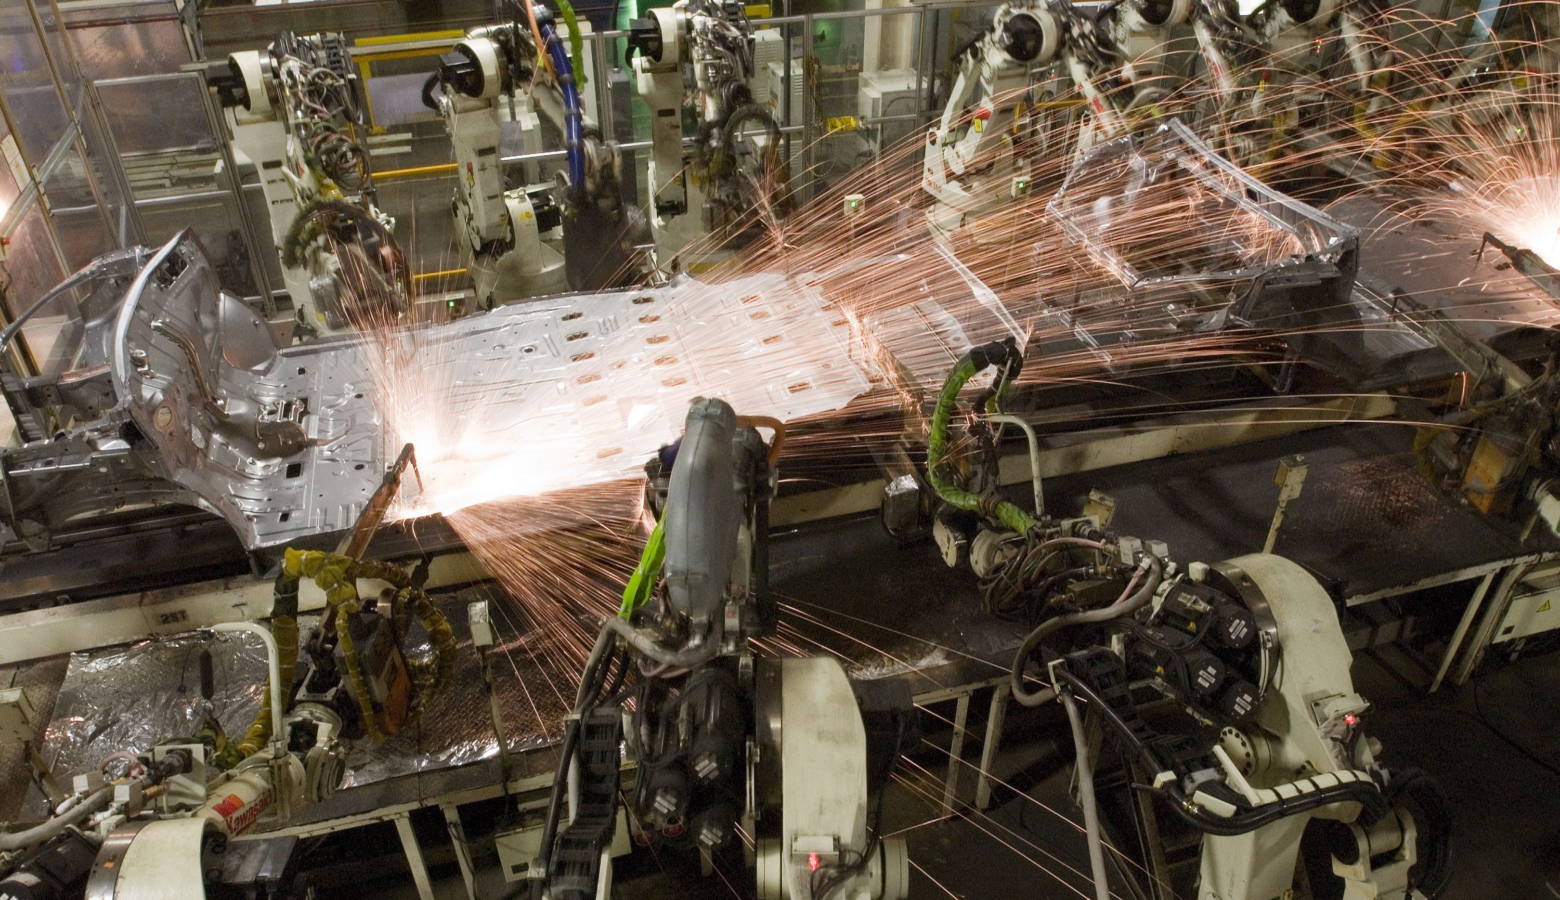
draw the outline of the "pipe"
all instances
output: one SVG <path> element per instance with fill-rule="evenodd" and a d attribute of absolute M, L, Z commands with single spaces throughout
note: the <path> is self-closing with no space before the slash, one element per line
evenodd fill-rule
<path fill-rule="evenodd" d="M 278 646 L 279 669 L 284 690 L 290 690 L 296 666 L 299 640 L 297 619 L 299 578 L 289 573 L 284 565 L 275 582 L 270 620 L 270 631 Z M 274 734 L 272 723 L 273 696 L 268 687 L 260 706 L 242 738 L 235 744 L 230 744 L 219 758 L 219 764 L 225 768 L 235 765 L 244 758 L 257 752 Z"/>
<path fill-rule="evenodd" d="M 712 634 L 704 643 L 691 646 L 680 651 L 670 651 L 655 643 L 653 639 L 641 632 L 624 619 L 614 616 L 605 620 L 604 626 L 624 639 L 634 650 L 658 663 L 673 668 L 685 668 L 701 664 L 714 656 L 719 647 L 721 627 L 718 620 L 712 622 Z"/>
<path fill-rule="evenodd" d="M 1463 685 L 1472 674 L 1490 645 L 1492 634 L 1509 606 L 1509 602 L 1522 580 L 1538 563 L 1534 560 L 1512 565 L 1504 574 L 1491 593 L 1486 595 L 1486 608 L 1473 633 L 1467 650 L 1457 665 L 1452 678 L 1454 684 Z"/>
<path fill-rule="evenodd" d="M 67 827 L 73 825 L 107 805 L 112 798 L 114 787 L 110 785 L 102 787 L 68 810 L 32 828 L 18 832 L 0 834 L 0 852 L 20 850 L 46 842 L 59 834 Z"/>
<path fill-rule="evenodd" d="M 1074 739 L 1076 758 L 1076 770 L 1081 804 L 1083 809 L 1090 862 L 1097 900 L 1110 900 L 1107 872 L 1105 866 L 1101 834 L 1088 743 L 1082 719 L 1075 701 L 1070 692 L 1064 691 L 1059 695 L 1067 713 Z"/>
<path fill-rule="evenodd" d="M 1020 417 L 1006 414 L 992 414 L 984 416 L 988 422 L 1014 425 L 1022 431 L 1026 438 L 1030 463 L 1035 517 L 1044 517 L 1044 501 L 1040 454 L 1036 432 L 1031 424 Z"/>
<path fill-rule="evenodd" d="M 270 630 L 256 622 L 248 621 L 218 623 L 212 626 L 211 631 L 222 633 L 248 633 L 259 637 L 266 647 L 268 667 L 268 683 L 271 705 L 271 736 L 273 740 L 279 739 L 283 732 L 284 687 L 281 682 L 281 667 L 278 643 Z"/>
<path fill-rule="evenodd" d="M 386 170 L 377 172 L 373 175 L 376 181 L 384 181 L 413 176 L 454 173 L 458 170 L 458 163 L 441 163 L 428 165 Z"/>
<path fill-rule="evenodd" d="M 1495 576 L 1499 570 L 1493 569 L 1479 581 L 1447 645 L 1436 673 L 1426 693 L 1435 693 L 1441 686 L 1482 604 Z"/>
<path fill-rule="evenodd" d="M 95 280 L 101 274 L 94 268 L 90 267 L 79 271 L 46 292 L 23 312 L 17 319 L 0 332 L 0 352 L 4 351 L 16 334 L 29 319 L 51 302 L 72 289 Z"/>
<path fill-rule="evenodd" d="M 446 278 L 451 278 L 468 274 L 468 269 L 463 267 L 461 268 L 449 269 L 417 273 L 412 276 L 412 281 L 417 282 L 433 279 Z"/>

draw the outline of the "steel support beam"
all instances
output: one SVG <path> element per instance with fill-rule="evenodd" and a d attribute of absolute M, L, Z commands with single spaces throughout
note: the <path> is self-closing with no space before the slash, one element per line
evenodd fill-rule
<path fill-rule="evenodd" d="M 993 691 L 990 703 L 988 718 L 975 792 L 974 804 L 976 809 L 984 811 L 990 808 L 993 779 L 991 773 L 1000 746 L 1011 688 L 1007 683 L 998 685 Z"/>
<path fill-rule="evenodd" d="M 410 821 L 410 811 L 394 817 L 394 822 L 412 878 L 418 893 L 419 900 L 435 900 L 425 861 Z"/>
<path fill-rule="evenodd" d="M 950 758 L 944 792 L 943 805 L 950 814 L 954 808 L 959 780 L 960 768 L 964 763 L 962 756 L 971 693 L 963 693 L 957 697 L 950 748 Z"/>
<path fill-rule="evenodd" d="M 459 814 L 459 808 L 452 804 L 442 804 L 441 809 L 448 827 L 448 831 L 465 888 L 466 900 L 477 900 L 475 884 L 475 874 L 470 849 Z"/>

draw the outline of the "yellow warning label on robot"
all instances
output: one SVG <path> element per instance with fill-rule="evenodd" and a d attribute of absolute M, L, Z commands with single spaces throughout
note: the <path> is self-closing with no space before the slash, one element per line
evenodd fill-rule
<path fill-rule="evenodd" d="M 1551 601 L 1547 600 L 1538 608 L 1537 612 L 1546 612 L 1550 611 L 1551 607 Z"/>

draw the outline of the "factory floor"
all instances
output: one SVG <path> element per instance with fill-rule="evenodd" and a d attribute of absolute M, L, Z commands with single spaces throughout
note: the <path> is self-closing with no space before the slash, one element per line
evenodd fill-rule
<path fill-rule="evenodd" d="M 1289 509 L 1280 551 L 1307 563 L 1342 596 L 1418 579 L 1417 566 L 1459 566 L 1509 553 L 1509 538 L 1484 521 L 1420 488 L 1404 429 L 1351 426 L 1046 482 L 1048 501 L 1070 510 L 1095 486 L 1117 497 L 1121 531 L 1163 536 L 1186 559 L 1226 559 L 1260 545 L 1271 515 L 1274 467 L 1283 456 L 1303 451 L 1312 470 L 1305 495 Z M 1560 899 L 1560 652 L 1556 643 L 1534 644 L 1514 663 L 1493 651 L 1470 684 L 1424 693 L 1461 605 L 1431 598 L 1415 606 L 1425 639 L 1355 653 L 1355 689 L 1374 704 L 1365 725 L 1384 744 L 1383 764 L 1396 770 L 1418 767 L 1440 782 L 1453 810 L 1452 879 L 1445 900 Z M 957 897 L 984 900 L 1091 897 L 1086 850 L 1069 790 L 1070 737 L 1058 709 L 1009 712 L 1003 748 L 990 768 L 998 783 L 988 812 L 970 809 L 988 695 L 981 693 L 971 702 L 955 816 L 941 806 L 952 703 L 933 705 L 922 717 L 926 740 L 901 767 L 884 806 L 884 832 L 902 832 L 910 847 L 913 898 Z M 867 518 L 790 533 L 771 545 L 771 586 L 793 612 L 827 612 L 830 648 L 873 670 L 883 659 L 936 665 L 938 653 L 926 658 L 927 640 L 999 661 L 1011 654 L 1015 631 L 980 612 L 967 575 L 943 567 L 925 543 L 898 546 Z M 672 897 L 688 900 L 752 895 L 740 879 L 683 877 L 675 856 L 620 860 L 617 897 L 632 900 Z M 480 897 L 507 896 L 491 857 L 478 861 Z M 435 866 L 439 897 L 465 896 L 452 860 Z M 415 897 L 404 876 L 385 879 L 385 896 Z M 994 672 L 976 665 L 978 678 Z"/>
<path fill-rule="evenodd" d="M 1421 768 L 1438 781 L 1454 809 L 1453 876 L 1444 900 L 1560 898 L 1560 682 L 1560 649 L 1534 653 L 1513 663 L 1492 657 L 1469 684 L 1425 695 L 1435 656 L 1397 647 L 1357 654 L 1353 672 L 1357 689 L 1374 702 L 1367 724 L 1384 745 L 1383 760 L 1392 769 Z M 1079 816 L 1068 795 L 1070 738 L 1055 716 L 1010 716 L 1005 746 L 991 773 L 999 780 L 989 812 L 977 812 L 969 804 L 974 772 L 966 767 L 958 813 L 951 817 L 917 792 L 946 772 L 947 753 L 924 747 L 898 771 L 917 787 L 896 780 L 884 808 L 884 832 L 902 832 L 911 849 L 913 898 L 957 897 L 978 900 L 1091 897 L 1084 840 L 1073 822 Z M 753 896 L 734 872 L 701 880 L 687 861 L 663 853 L 658 860 L 642 851 L 619 863 L 617 898 L 698 900 Z M 367 886 L 374 896 L 411 899 L 417 895 L 405 875 L 388 875 L 380 882 L 339 891 L 321 890 L 316 896 L 363 896 Z M 490 900 L 511 895 L 490 855 L 485 861 L 478 846 L 478 894 Z M 453 862 L 431 866 L 440 900 L 466 896 Z M 978 759 L 980 730 L 973 716 L 966 758 Z"/>

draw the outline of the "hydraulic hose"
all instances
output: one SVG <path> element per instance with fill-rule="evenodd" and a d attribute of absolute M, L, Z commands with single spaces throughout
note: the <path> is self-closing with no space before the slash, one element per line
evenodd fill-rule
<path fill-rule="evenodd" d="M 583 670 L 580 684 L 577 689 L 574 712 L 578 714 L 591 704 L 596 684 L 600 679 L 600 669 L 606 662 L 612 646 L 612 633 L 609 628 L 603 627 L 594 645 Z"/>
<path fill-rule="evenodd" d="M 1022 356 L 1014 340 L 1010 338 L 973 348 L 961 357 L 945 381 L 933 412 L 928 443 L 927 470 L 932 487 L 943 501 L 958 509 L 977 511 L 996 519 L 1010 529 L 1021 534 L 1028 532 L 1035 524 L 1034 518 L 1013 503 L 993 496 L 982 496 L 963 488 L 941 473 L 947 448 L 949 424 L 960 393 L 969 380 L 989 366 L 1000 365 L 1004 368 L 995 387 L 997 393 L 1017 376 L 1022 366 Z"/>
<path fill-rule="evenodd" d="M 547 53 L 552 62 L 556 77 L 563 99 L 565 115 L 565 140 L 570 188 L 577 196 L 584 195 L 586 179 L 586 165 L 583 147 L 583 120 L 580 97 L 569 54 L 551 21 L 540 24 L 540 32 L 545 44 Z"/>
<path fill-rule="evenodd" d="M 757 103 L 747 103 L 731 111 L 721 128 L 717 147 L 716 168 L 722 170 L 734 162 L 736 151 L 736 142 L 744 124 L 756 123 L 765 129 L 766 143 L 764 150 L 764 164 L 766 168 L 778 167 L 779 154 L 778 149 L 782 134 L 778 125 L 765 106 Z"/>
<path fill-rule="evenodd" d="M 1146 566 L 1146 579 L 1142 567 L 1136 572 L 1119 598 L 1109 606 L 1056 616 L 1042 623 L 1027 636 L 1015 657 L 1010 676 L 1010 685 L 1013 698 L 1022 705 L 1032 707 L 1043 705 L 1056 697 L 1056 690 L 1052 686 L 1032 693 L 1024 686 L 1024 672 L 1029 659 L 1047 636 L 1064 627 L 1102 622 L 1135 612 L 1151 598 L 1162 580 L 1164 566 L 1156 557 L 1146 556 L 1142 566 Z"/>
<path fill-rule="evenodd" d="M 101 788 L 67 810 L 38 825 L 24 831 L 0 834 L 0 852 L 22 850 L 42 843 L 55 837 L 67 827 L 73 825 L 106 806 L 112 798 L 114 788 L 110 785 Z"/>
<path fill-rule="evenodd" d="M 1247 833 L 1287 817 L 1341 802 L 1358 802 L 1368 811 L 1379 812 L 1385 806 L 1382 796 L 1375 783 L 1357 781 L 1338 785 L 1239 812 L 1225 819 L 1206 813 L 1194 803 L 1174 792 L 1162 789 L 1144 788 L 1150 792 L 1164 797 L 1167 806 L 1188 824 L 1206 833 L 1221 836 L 1233 836 Z"/>
<path fill-rule="evenodd" d="M 1441 788 L 1419 769 L 1394 772 L 1387 789 L 1387 801 L 1396 808 L 1406 805 L 1420 835 L 1419 862 L 1410 872 L 1410 885 L 1431 899 L 1440 896 L 1449 882 L 1451 873 L 1451 839 L 1450 831 L 1452 819 L 1449 802 Z"/>
<path fill-rule="evenodd" d="M 630 620 L 634 612 L 648 601 L 652 594 L 655 584 L 661 575 L 665 557 L 665 541 L 663 523 L 658 520 L 646 540 L 640 560 L 625 587 L 618 615 L 625 621 Z"/>
<path fill-rule="evenodd" d="M 1060 697 L 1068 716 L 1074 741 L 1076 758 L 1076 770 L 1081 804 L 1083 809 L 1090 862 L 1097 900 L 1110 900 L 1108 876 L 1105 866 L 1103 846 L 1088 743 L 1082 718 L 1075 701 L 1069 692 L 1063 691 Z"/>

